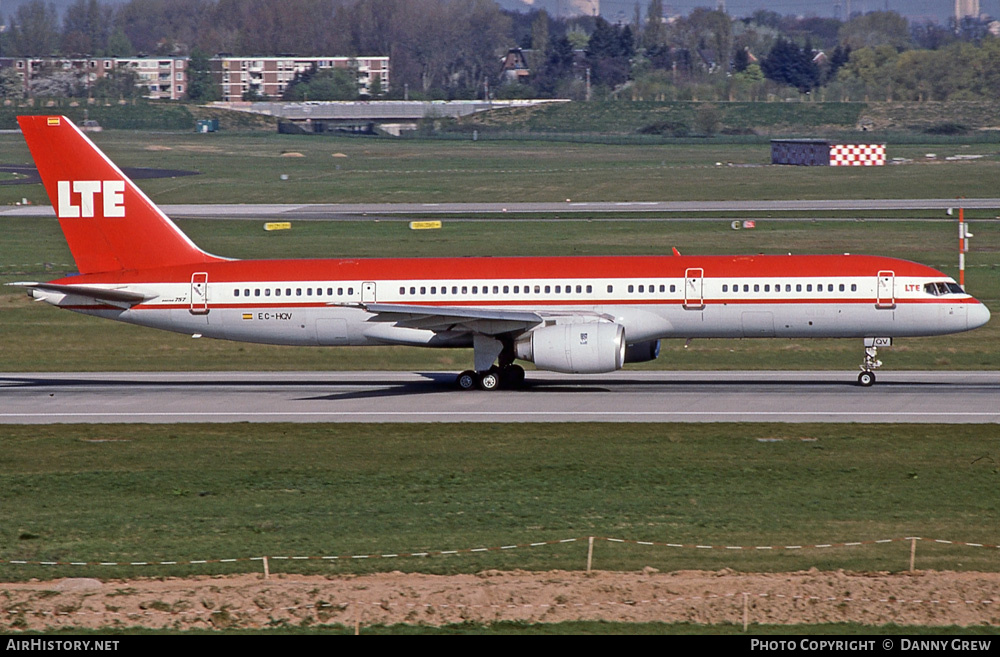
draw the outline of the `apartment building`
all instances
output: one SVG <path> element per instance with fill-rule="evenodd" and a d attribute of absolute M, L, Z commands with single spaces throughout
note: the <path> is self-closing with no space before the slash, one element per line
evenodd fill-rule
<path fill-rule="evenodd" d="M 314 67 L 321 69 L 335 68 L 356 69 L 361 93 L 370 93 L 376 83 L 383 92 L 389 88 L 389 57 L 242 57 L 218 56 L 208 61 L 214 82 L 219 86 L 222 101 L 239 101 L 249 92 L 272 98 L 280 98 L 297 73 L 309 71 Z M 136 74 L 136 86 L 142 88 L 142 95 L 149 99 L 178 100 L 187 97 L 189 62 L 188 57 L 110 57 L 66 58 L 48 57 L 44 58 L 0 58 L 0 68 L 13 68 L 24 82 L 26 95 L 30 93 L 32 81 L 56 74 L 71 74 L 77 83 L 88 86 L 115 70 L 128 69 Z"/>
<path fill-rule="evenodd" d="M 240 101 L 247 93 L 279 99 L 297 74 L 306 72 L 312 69 L 356 69 L 361 93 L 370 93 L 377 79 L 380 90 L 385 91 L 389 86 L 389 57 L 361 57 L 357 58 L 339 57 L 247 57 L 219 56 L 210 60 L 210 68 L 214 81 L 220 88 L 223 101 Z"/>
<path fill-rule="evenodd" d="M 134 58 L 123 58 L 101 57 L 79 58 L 0 58 L 0 68 L 13 68 L 24 83 L 26 93 L 30 93 L 32 81 L 58 74 L 71 74 L 77 83 L 88 87 L 117 69 L 127 69 L 136 72 L 136 86 L 141 88 L 145 97 L 152 99 L 180 100 L 187 94 L 187 74 L 188 62 L 186 57 Z"/>

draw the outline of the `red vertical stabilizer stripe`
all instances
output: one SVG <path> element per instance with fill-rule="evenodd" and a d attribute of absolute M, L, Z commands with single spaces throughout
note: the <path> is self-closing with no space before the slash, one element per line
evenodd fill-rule
<path fill-rule="evenodd" d="M 199 250 L 159 208 L 67 118 L 50 116 L 19 116 L 18 121 L 80 273 L 110 272 L 212 262 L 222 260 Z"/>

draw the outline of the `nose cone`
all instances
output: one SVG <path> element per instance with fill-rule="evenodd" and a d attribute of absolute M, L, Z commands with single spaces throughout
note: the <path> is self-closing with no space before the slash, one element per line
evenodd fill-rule
<path fill-rule="evenodd" d="M 968 329 L 974 329 L 984 325 L 989 321 L 991 314 L 988 308 L 983 303 L 976 303 L 968 306 L 967 317 L 967 325 Z"/>

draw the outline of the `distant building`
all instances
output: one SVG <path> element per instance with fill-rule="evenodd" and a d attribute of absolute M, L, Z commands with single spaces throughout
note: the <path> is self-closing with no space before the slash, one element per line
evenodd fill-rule
<path fill-rule="evenodd" d="M 779 164 L 805 166 L 885 166 L 886 144 L 838 144 L 826 140 L 804 139 L 775 139 L 771 141 L 772 164 Z"/>
<path fill-rule="evenodd" d="M 0 58 L 0 68 L 11 68 L 15 70 L 23 82 L 26 95 L 30 93 L 32 82 L 59 72 L 67 72 L 73 74 L 78 82 L 89 89 L 95 82 L 117 70 L 127 69 L 137 74 L 136 86 L 141 88 L 143 97 L 154 99 L 180 100 L 187 94 L 187 57 L 133 58 L 96 57 L 62 58 L 50 57 L 46 58 L 34 57 L 29 58 Z"/>
<path fill-rule="evenodd" d="M 564 15 L 572 16 L 577 15 L 596 16 L 600 15 L 600 0 L 564 0 L 557 5 L 560 15 Z"/>
<path fill-rule="evenodd" d="M 237 57 L 220 55 L 210 60 L 210 69 L 213 79 L 220 89 L 222 101 L 235 101 L 243 99 L 244 94 L 251 93 L 261 97 L 280 98 L 298 73 L 306 73 L 314 67 L 320 70 L 334 68 L 345 69 L 356 67 L 361 94 L 370 93 L 374 81 L 378 79 L 381 90 L 386 91 L 389 87 L 389 57 L 360 57 L 356 58 L 342 57 Z"/>
<path fill-rule="evenodd" d="M 144 96 L 151 99 L 160 99 L 179 100 L 186 97 L 188 84 L 187 71 L 189 63 L 187 57 L 167 57 L 163 58 L 114 58 L 115 66 L 133 71 L 138 75 L 137 83 L 144 91 Z"/>
<path fill-rule="evenodd" d="M 356 67 L 361 93 L 370 93 L 376 78 L 383 92 L 389 88 L 389 57 L 348 58 L 344 57 L 232 57 L 220 56 L 210 60 L 210 70 L 214 81 L 219 87 L 222 100 L 242 100 L 244 93 L 252 91 L 261 96 L 280 98 L 297 73 L 308 71 L 314 66 L 319 69 Z M 78 83 L 89 87 L 95 82 L 116 70 L 129 70 L 136 74 L 136 86 L 141 88 L 143 97 L 161 100 L 180 100 L 185 98 L 188 90 L 189 57 L 83 57 L 75 58 L 40 57 L 36 58 L 0 58 L 0 68 L 13 68 L 23 81 L 26 95 L 30 95 L 32 82 L 59 72 L 70 72 Z"/>
<path fill-rule="evenodd" d="M 960 22 L 963 18 L 979 18 L 980 14 L 980 0 L 955 0 L 955 16 L 956 22 Z"/>
<path fill-rule="evenodd" d="M 519 48 L 511 48 L 501 60 L 501 82 L 517 82 L 526 81 L 530 77 L 531 71 L 526 58 L 525 51 Z"/>

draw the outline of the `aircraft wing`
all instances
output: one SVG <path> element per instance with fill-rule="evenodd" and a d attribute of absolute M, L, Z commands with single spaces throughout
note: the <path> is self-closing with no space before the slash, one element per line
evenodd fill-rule
<path fill-rule="evenodd" d="M 423 305 L 370 303 L 360 306 L 375 316 L 369 321 L 391 323 L 399 327 L 428 330 L 436 332 L 465 332 L 493 336 L 508 333 L 522 333 L 542 325 L 552 323 L 569 323 L 603 321 L 613 321 L 613 318 L 601 314 L 575 310 L 571 311 L 543 310 L 534 311 L 458 306 L 427 306 Z"/>
<path fill-rule="evenodd" d="M 80 285 L 66 285 L 50 283 L 26 282 L 15 282 L 7 285 L 27 288 L 34 299 L 41 299 L 46 292 L 62 295 L 71 295 L 127 309 L 142 302 L 156 298 L 156 296 L 123 289 L 113 289 Z M 36 290 L 42 294 L 35 294 Z"/>
<path fill-rule="evenodd" d="M 376 316 L 371 321 L 393 323 L 399 327 L 429 330 L 437 332 L 446 331 L 465 331 L 490 335 L 525 331 L 544 322 L 545 318 L 539 313 L 528 311 L 486 309 L 473 307 L 429 306 L 401 304 L 374 304 L 363 304 L 363 308 Z"/>

